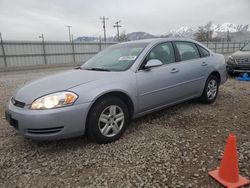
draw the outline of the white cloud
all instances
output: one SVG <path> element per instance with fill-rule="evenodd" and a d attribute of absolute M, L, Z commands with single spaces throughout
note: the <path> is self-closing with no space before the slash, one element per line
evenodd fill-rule
<path fill-rule="evenodd" d="M 210 20 L 217 24 L 228 22 L 232 22 L 238 24 L 248 24 L 250 21 L 250 1 L 246 0 L 181 0 L 125 0 L 63 0 L 45 0 L 41 1 L 37 0 L 0 0 L 0 30 L 4 38 L 10 40 L 38 40 L 38 35 L 44 32 L 46 40 L 68 40 L 68 35 L 66 25 L 73 25 L 72 31 L 74 36 L 87 35 L 97 36 L 102 34 L 102 24 L 98 17 L 105 15 L 109 17 L 107 24 L 107 34 L 112 35 L 116 32 L 112 26 L 115 21 L 122 20 L 123 29 L 127 32 L 138 31 L 145 31 L 154 34 L 160 34 L 165 33 L 173 28 L 177 28 L 181 26 L 191 26 L 196 27 L 199 25 L 203 25 Z"/>

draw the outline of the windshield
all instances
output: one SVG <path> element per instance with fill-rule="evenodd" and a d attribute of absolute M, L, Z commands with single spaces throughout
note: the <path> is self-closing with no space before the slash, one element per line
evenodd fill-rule
<path fill-rule="evenodd" d="M 242 51 L 250 51 L 250 43 L 249 43 L 245 45 L 241 50 Z"/>
<path fill-rule="evenodd" d="M 90 59 L 85 63 L 81 66 L 81 69 L 89 70 L 102 71 L 123 71 L 128 69 L 134 63 L 136 59 L 147 45 L 148 43 L 143 42 L 145 43 L 127 43 L 117 44 L 110 47 L 99 53 Z"/>

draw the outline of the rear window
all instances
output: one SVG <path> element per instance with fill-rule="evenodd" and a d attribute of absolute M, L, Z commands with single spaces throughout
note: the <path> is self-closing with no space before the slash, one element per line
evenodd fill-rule
<path fill-rule="evenodd" d="M 199 49 L 201 56 L 204 57 L 210 56 L 210 55 L 209 51 L 202 47 L 198 45 L 197 45 Z"/>
<path fill-rule="evenodd" d="M 192 59 L 200 58 L 199 52 L 195 44 L 190 42 L 175 42 L 175 43 L 180 55 L 181 61 L 184 61 Z"/>

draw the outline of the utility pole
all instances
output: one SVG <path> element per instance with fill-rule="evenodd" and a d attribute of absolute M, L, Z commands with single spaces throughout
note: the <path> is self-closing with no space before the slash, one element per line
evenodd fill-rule
<path fill-rule="evenodd" d="M 122 21 L 121 20 L 114 23 L 116 24 L 112 26 L 117 29 L 117 37 L 118 41 L 120 41 L 119 32 L 119 27 L 123 27 L 122 26 L 118 24 Z"/>
<path fill-rule="evenodd" d="M 106 20 L 108 20 L 108 18 L 104 16 L 99 18 L 101 19 L 99 20 L 102 20 L 103 25 L 104 37 L 104 41 L 106 44 Z"/>
<path fill-rule="evenodd" d="M 69 38 L 70 43 L 71 41 L 71 30 L 69 30 L 73 27 L 69 25 L 64 26 L 68 28 Z"/>
<path fill-rule="evenodd" d="M 44 43 L 44 34 L 42 34 L 38 37 L 41 38 L 43 43 Z"/>
<path fill-rule="evenodd" d="M 43 53 L 44 59 L 44 63 L 47 64 L 47 60 L 46 55 L 45 47 L 44 34 L 42 34 L 38 37 L 42 39 L 42 43 Z"/>

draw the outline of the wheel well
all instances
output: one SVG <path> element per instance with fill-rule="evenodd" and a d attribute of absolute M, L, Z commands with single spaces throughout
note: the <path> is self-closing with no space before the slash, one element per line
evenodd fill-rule
<path fill-rule="evenodd" d="M 220 84 L 221 80 L 221 77 L 219 72 L 215 71 L 213 72 L 209 75 L 213 75 L 217 77 L 219 81 Z"/>
<path fill-rule="evenodd" d="M 89 114 L 92 108 L 97 102 L 98 101 L 108 96 L 113 96 L 117 97 L 123 101 L 127 107 L 128 109 L 130 118 L 132 118 L 134 111 L 134 105 L 130 97 L 126 94 L 122 92 L 118 91 L 113 91 L 115 92 L 110 92 L 103 95 L 97 98 L 93 104 L 92 105 L 88 113 L 87 118 L 88 119 Z"/>

